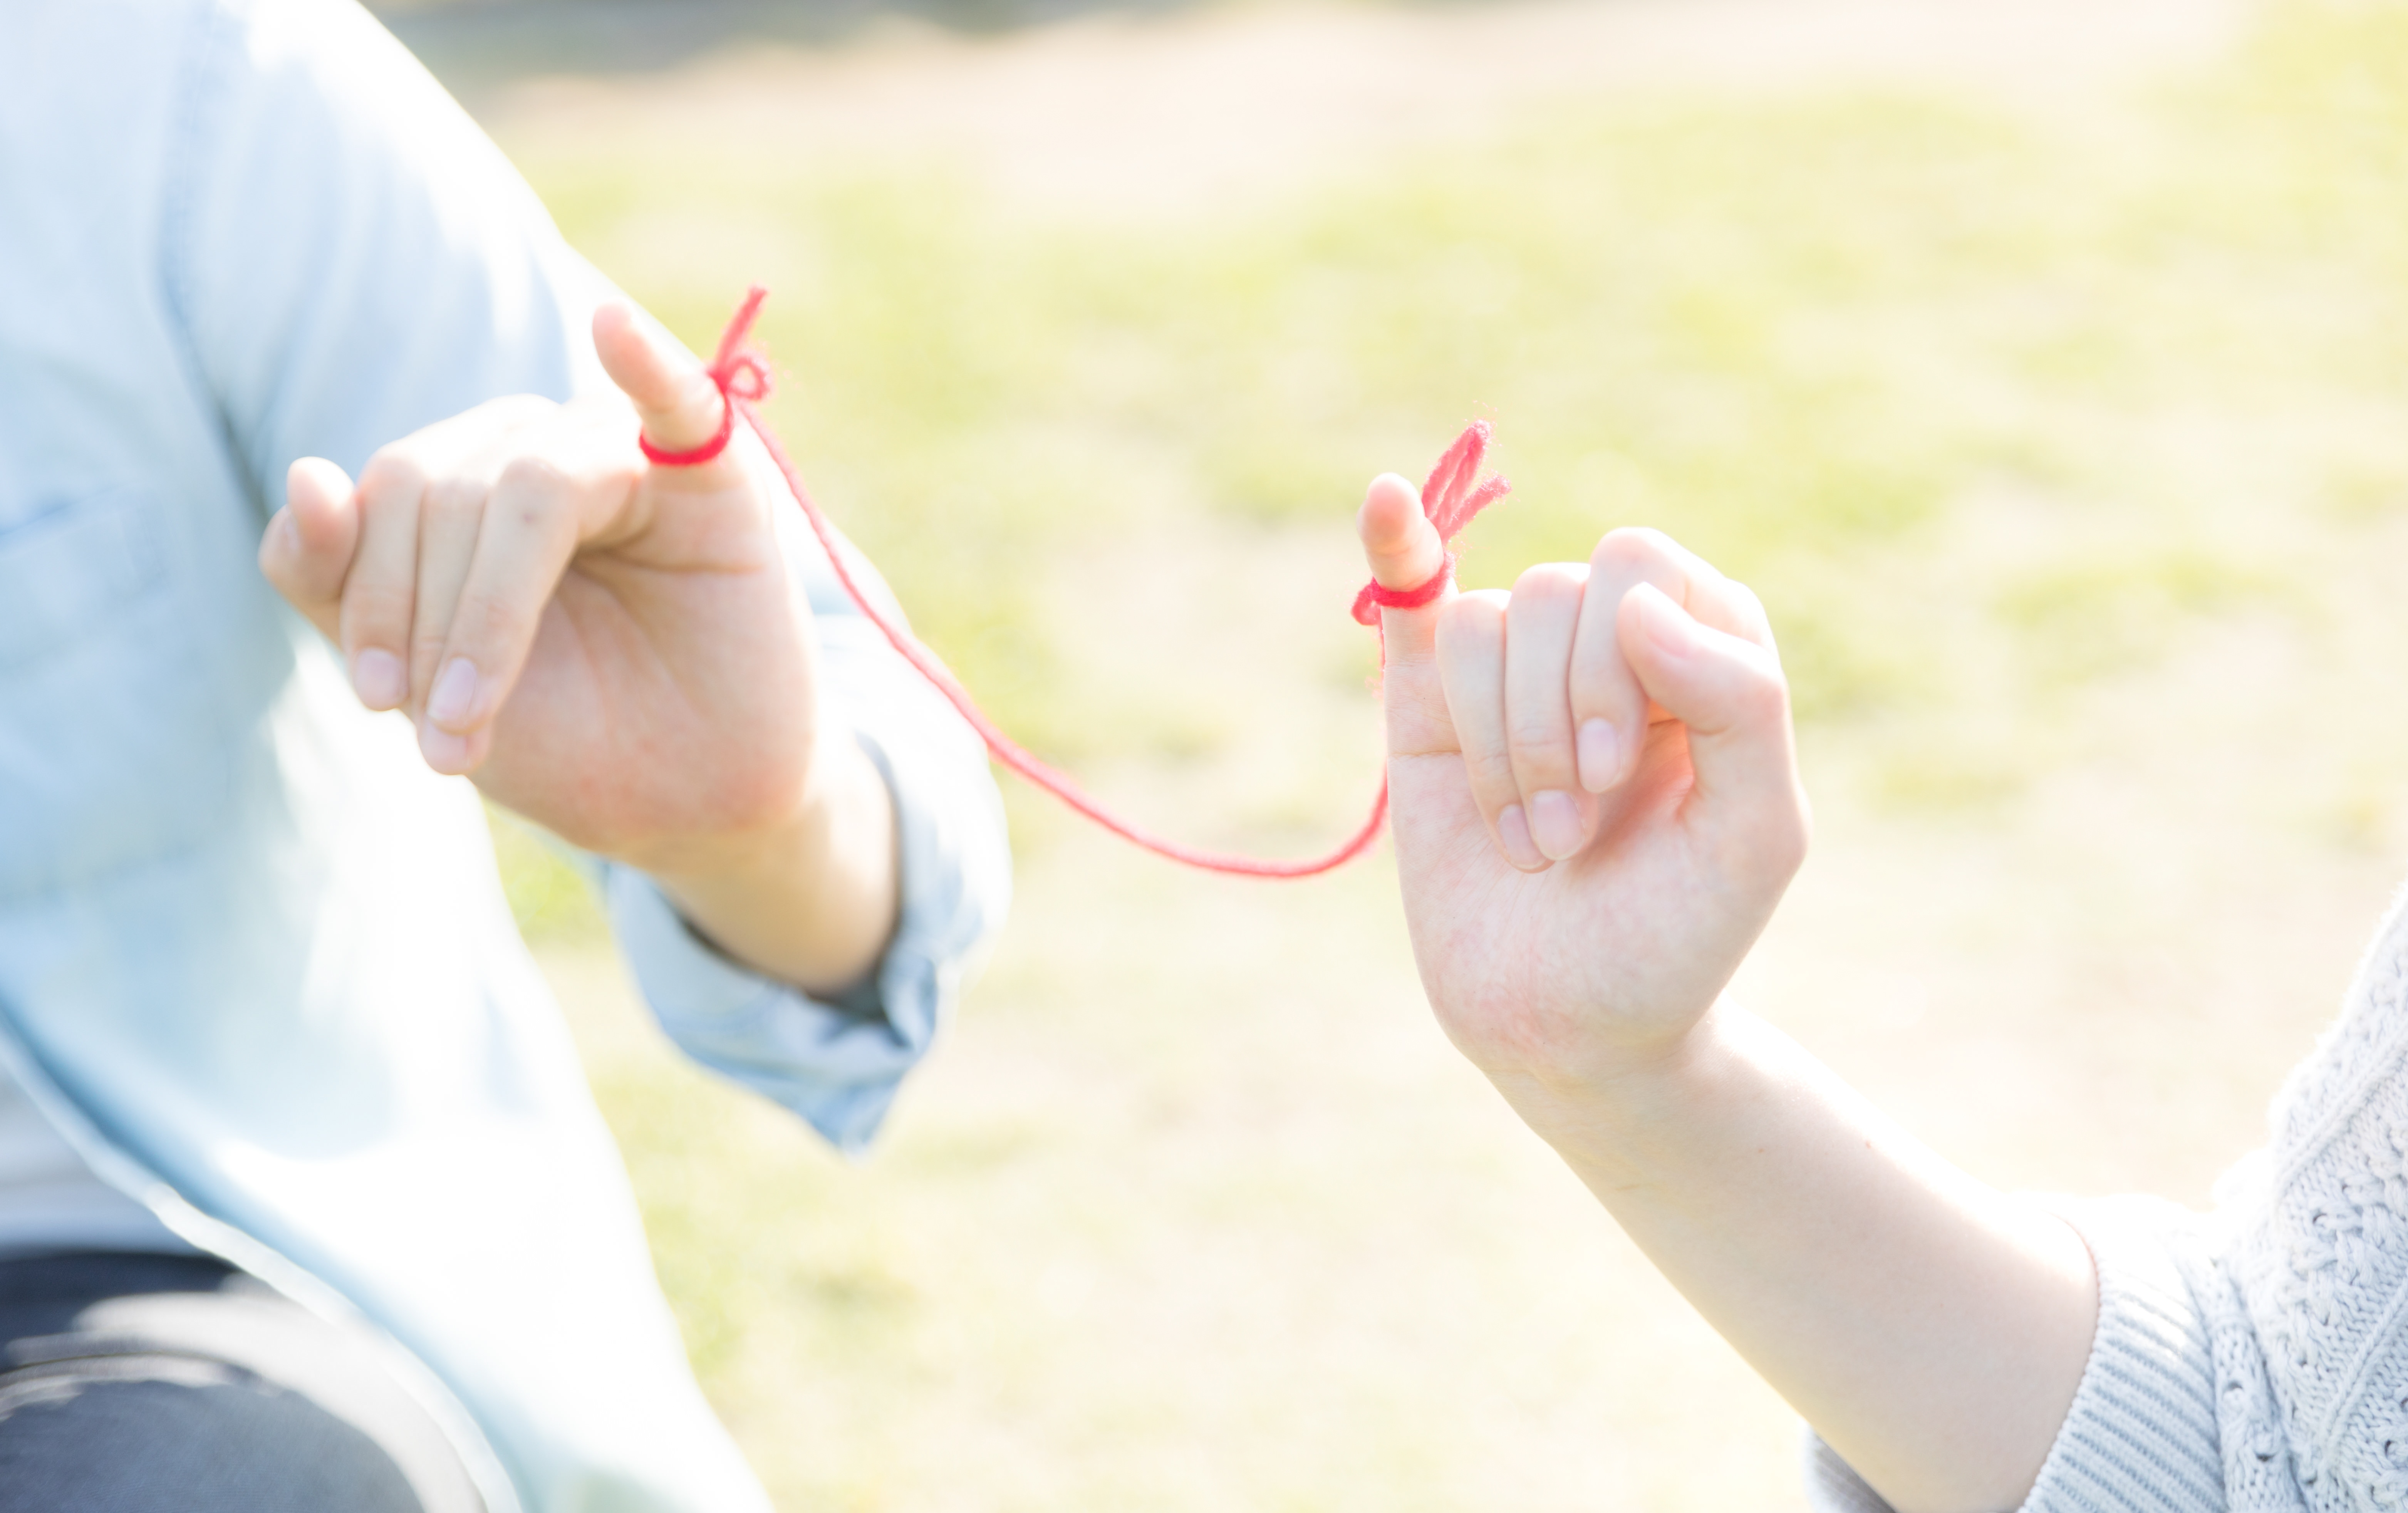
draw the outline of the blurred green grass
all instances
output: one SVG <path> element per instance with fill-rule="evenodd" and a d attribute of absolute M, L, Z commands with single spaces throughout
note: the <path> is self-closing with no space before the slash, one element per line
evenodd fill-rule
<path fill-rule="evenodd" d="M 2098 612 L 2034 613 L 2040 598 L 2109 599 L 2245 559 L 2253 580 L 2280 576 L 2244 535 L 2233 494 L 2278 491 L 2313 510 L 2389 506 L 2408 491 L 2408 453 L 2394 425 L 2408 351 L 2402 226 L 2403 26 L 2396 6 L 2281 5 L 2240 61 L 2130 109 L 2068 121 L 1893 89 L 1756 102 L 1708 96 L 1547 109 L 1504 141 L 1411 159 L 1232 217 L 1148 229 L 1048 223 L 943 164 L 863 172 L 739 148 L 714 164 L 649 160 L 619 140 L 523 162 L 569 237 L 696 345 L 707 346 L 744 281 L 774 287 L 763 329 L 789 376 L 772 414 L 848 528 L 886 569 L 927 636 L 1008 722 L 1065 756 L 1096 756 L 1096 742 L 1194 741 L 1142 719 L 1099 720 L 1038 611 L 1067 544 L 1201 511 L 1264 523 L 1342 517 L 1371 471 L 1420 469 L 1466 419 L 1492 415 L 1518 494 L 1471 535 L 1466 581 L 1500 584 L 1532 559 L 1584 555 L 1604 525 L 1656 524 L 1758 588 L 1781 627 L 1803 718 L 1821 722 L 1928 700 L 1965 658 L 1928 633 L 1932 594 L 1974 600 L 2053 670 L 2091 665 L 2055 642 L 2087 639 Z M 2068 576 L 2057 562 L 1977 564 L 1974 581 L 1916 585 L 1912 568 L 1962 499 L 2003 489 L 2043 497 L 2058 533 L 2038 555 L 2068 561 L 2112 539 L 2117 563 Z M 2261 478 L 2201 476 L 2188 434 L 2227 416 L 2320 432 Z M 2174 595 L 2184 615 L 2247 599 Z M 2180 562 L 2150 555 L 2179 516 Z"/>
<path fill-rule="evenodd" d="M 488 806 L 488 821 L 506 897 L 521 933 L 530 944 L 550 946 L 592 946 L 607 943 L 609 928 L 595 892 L 561 845 L 539 829 L 506 811 Z"/>
<path fill-rule="evenodd" d="M 1467 540 L 1466 582 L 1502 584 L 1531 560 L 1582 556 L 1614 524 L 1660 526 L 1758 589 L 1789 664 L 1819 804 L 1909 837 L 1904 882 L 1800 908 L 1838 939 L 1926 906 L 1938 876 L 2014 872 L 2003 837 L 2099 831 L 2195 752 L 2230 760 L 2254 725 L 2317 728 L 2323 748 L 2265 733 L 2281 776 L 2214 817 L 2133 820 L 2131 875 L 2199 872 L 2195 857 L 2396 851 L 2400 718 L 2360 675 L 2401 623 L 2383 580 L 2408 503 L 2408 7 L 2291 0 L 2216 67 L 2111 97 L 2041 106 L 1900 88 L 1655 93 L 1541 107 L 1499 138 L 1410 153 L 1209 217 L 1122 224 L 1031 209 L 953 163 L 807 164 L 750 139 L 705 164 L 632 133 L 509 146 L 575 243 L 702 350 L 747 281 L 773 286 L 763 329 L 786 378 L 771 413 L 832 512 L 886 572 L 924 634 L 1015 733 L 1173 811 L 1243 809 L 1282 838 L 1355 800 L 1351 751 L 1224 771 L 1285 704 L 1198 687 L 1237 647 L 1206 632 L 1215 595 L 1275 628 L 1328 618 L 1331 637 L 1258 669 L 1368 728 L 1369 650 L 1344 627 L 1346 518 L 1371 472 L 1421 469 L 1468 418 L 1493 417 L 1516 493 Z M 583 945 L 601 929 L 580 883 L 527 836 L 502 832 L 510 897 L 569 1000 L 705 1383 L 789 1506 L 1727 1507 L 1766 1506 L 1788 1475 L 1777 1418 L 1551 1168 L 1512 1135 L 1408 1007 L 1411 973 L 1376 872 L 1259 904 L 1082 849 L 1014 790 L 1028 887 L 1005 951 L 871 1179 L 818 1153 L 781 1117 L 666 1060 Z M 2272 1030 L 2188 1083 L 2160 1066 L 2162 1024 L 2086 1004 L 2070 1071 L 2035 1071 L 1995 1037 L 2060 1024 L 2016 1000 L 1964 1030 L 1918 1030 L 1920 1006 L 1866 1030 L 1794 991 L 1876 1082 L 1881 1042 L 1914 1046 L 1959 1077 L 1889 1068 L 1929 1122 L 2031 1179 L 2196 1183 L 2289 1050 Z M 2040 930 L 2082 982 L 2191 978 L 2100 944 L 2117 931 L 2162 954 L 2200 933 L 2177 904 L 2104 906 L 2105 873 L 1994 906 L 1941 979 L 2009 981 Z M 2071 1088 L 2153 1088 L 2152 1131 L 2009 1129 L 2018 1074 L 2046 1110 Z M 2163 737 L 2100 797 L 2078 783 L 2143 728 Z M 1771 985 L 1851 979 L 1776 939 Z M 2320 704 L 2281 705 L 2264 691 L 2304 667 Z"/>

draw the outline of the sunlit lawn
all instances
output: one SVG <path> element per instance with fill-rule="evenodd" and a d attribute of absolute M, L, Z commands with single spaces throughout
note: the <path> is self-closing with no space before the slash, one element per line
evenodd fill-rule
<path fill-rule="evenodd" d="M 2408 9 L 2295 5 L 2214 73 L 2044 108 L 1890 92 L 1647 95 L 1545 105 L 1514 132 L 1182 222 L 1056 217 L 994 195 L 951 165 L 813 167 L 753 137 L 698 166 L 641 136 L 506 138 L 576 243 L 703 349 L 745 282 L 773 286 L 764 329 L 787 375 L 773 413 L 832 512 L 883 567 L 923 630 L 1009 725 L 1183 838 L 1296 854 L 1342 833 L 1376 781 L 1370 642 L 1343 615 L 1356 579 L 1347 513 L 1371 472 L 1422 468 L 1469 417 L 1493 417 L 1516 492 L 1468 540 L 1467 580 L 1497 584 L 1623 522 L 1662 526 L 1755 584 L 1770 605 L 1797 688 L 1822 847 L 1742 987 L 1951 1155 L 2002 1181 L 2086 1191 L 2143 1186 L 2197 1203 L 2340 989 L 2408 831 Z M 1383 859 L 1326 882 L 1267 886 L 1193 878 L 1116 849 L 1013 790 L 1023 897 L 997 958 L 868 1163 L 844 1165 L 781 1114 L 682 1068 L 640 1022 L 580 903 L 515 839 L 505 855 L 622 1139 L 698 1371 L 786 1506 L 893 1509 L 1718 1509 L 1794 1506 L 1787 1414 L 1688 1314 L 1440 1040 L 1418 1000 Z"/>

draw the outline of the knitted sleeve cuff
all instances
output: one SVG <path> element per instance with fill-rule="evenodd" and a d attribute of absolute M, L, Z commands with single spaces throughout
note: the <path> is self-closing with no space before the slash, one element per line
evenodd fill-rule
<path fill-rule="evenodd" d="M 1803 1435 L 1802 1467 L 1811 1513 L 1894 1513 L 1889 1505 L 1869 1487 L 1836 1452 L 1809 1428 Z"/>
<path fill-rule="evenodd" d="M 2188 1214 L 2156 1200 L 2117 1199 L 2052 1203 L 2080 1232 L 2097 1263 L 2100 1311 L 2091 1351 L 2073 1401 L 2021 1513 L 2191 1513 L 2226 1507 L 2208 1319 L 2186 1280 L 2175 1248 L 2191 1243 Z M 1887 1506 L 1835 1452 L 1809 1433 L 1804 1466 L 1810 1505 L 1817 1513 L 1889 1513 Z"/>

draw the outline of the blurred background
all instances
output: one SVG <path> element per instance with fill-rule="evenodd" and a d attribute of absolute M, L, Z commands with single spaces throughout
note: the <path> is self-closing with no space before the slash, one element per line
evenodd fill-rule
<path fill-rule="evenodd" d="M 1467 420 L 1492 418 L 1515 493 L 1466 539 L 1466 580 L 1494 585 L 1628 522 L 1668 528 L 1764 595 L 1796 685 L 1818 849 L 1737 989 L 1951 1158 L 2005 1186 L 2080 1192 L 2150 1189 L 2199 1205 L 2340 997 L 2408 843 L 2408 6 L 2333 0 L 1596 0 L 1592 3 L 1087 5 L 1081 0 L 461 0 L 380 12 L 497 137 L 583 252 L 703 350 L 750 281 L 771 286 L 764 330 L 785 377 L 772 411 L 825 504 L 882 566 L 923 631 L 1009 726 L 1142 818 L 1190 842 L 1300 856 L 1345 833 L 1376 785 L 1374 643 L 1344 613 L 1361 574 L 1349 516 L 1373 472 L 1420 473 Z M 1022 886 L 1009 936 L 870 1160 L 848 1165 L 783 1115 L 676 1061 L 633 1001 L 590 902 L 530 836 L 500 827 L 511 890 L 580 1035 L 704 1383 L 787 1509 L 1797 1510 L 1794 1419 L 1672 1294 L 1434 1030 L 1416 986 L 1384 857 L 1302 885 L 1206 879 L 1136 855 L 1008 783 Z"/>

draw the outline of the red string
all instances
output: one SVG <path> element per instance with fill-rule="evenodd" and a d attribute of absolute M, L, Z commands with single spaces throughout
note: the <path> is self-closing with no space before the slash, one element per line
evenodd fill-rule
<path fill-rule="evenodd" d="M 644 455 L 657 466 L 696 466 L 715 459 L 731 439 L 737 412 L 736 399 L 756 402 L 767 398 L 772 386 L 767 367 L 757 355 L 740 347 L 767 292 L 764 286 L 753 285 L 723 336 L 721 345 L 708 372 L 723 395 L 723 417 L 714 437 L 700 446 L 679 452 L 663 451 L 638 430 L 638 445 Z"/>
<path fill-rule="evenodd" d="M 1385 817 L 1388 794 L 1384 776 L 1367 819 L 1346 842 L 1324 856 L 1290 862 L 1197 850 L 1151 833 L 1111 814 L 1084 793 L 1071 778 L 1015 743 L 988 718 L 933 653 L 887 617 L 852 579 L 836 537 L 776 437 L 755 408 L 771 392 L 767 367 L 744 343 L 767 291 L 755 284 L 731 320 L 708 371 L 724 397 L 723 421 L 710 441 L 684 452 L 665 452 L 638 435 L 644 455 L 659 466 L 694 466 L 715 459 L 732 438 L 735 417 L 740 412 L 774 461 L 850 598 L 902 656 L 936 687 L 982 737 L 996 760 L 1103 828 L 1148 850 L 1188 866 L 1218 872 L 1268 878 L 1302 878 L 1331 871 L 1362 854 L 1376 841 Z M 1505 495 L 1510 485 L 1501 478 L 1478 479 L 1492 433 L 1484 420 L 1469 426 L 1441 457 L 1422 487 L 1422 506 L 1442 540 L 1449 541 L 1483 510 Z M 1449 551 L 1437 573 L 1411 590 L 1389 590 L 1373 581 L 1358 593 L 1352 611 L 1356 621 L 1377 629 L 1380 607 L 1418 608 L 1438 598 L 1451 583 L 1455 555 Z"/>

